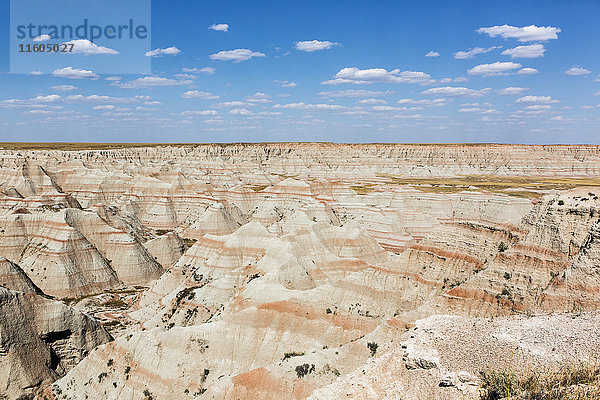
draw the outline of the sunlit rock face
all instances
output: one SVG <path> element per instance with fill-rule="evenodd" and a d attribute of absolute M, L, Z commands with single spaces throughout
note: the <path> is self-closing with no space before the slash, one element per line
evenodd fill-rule
<path fill-rule="evenodd" d="M 463 398 L 477 389 L 479 368 L 492 367 L 506 352 L 481 364 L 494 340 L 471 343 L 472 364 L 455 365 L 441 344 L 461 339 L 460 330 L 465 325 L 510 333 L 529 323 L 544 333 L 553 320 L 531 320 L 523 315 L 576 312 L 563 333 L 566 337 L 598 316 L 590 313 L 600 307 L 600 200 L 600 148 L 595 146 L 397 145 L 271 144 L 131 148 L 87 151 L 0 151 L 0 282 L 15 299 L 53 296 L 103 322 L 115 338 L 78 342 L 79 356 L 58 372 L 36 368 L 37 386 L 57 398 L 146 399 L 195 399 L 346 398 L 346 388 L 356 398 L 421 398 Z M 527 341 L 532 357 L 547 345 L 545 339 Z M 10 397 L 24 385 L 12 384 L 1 393 Z M 22 333 L 11 333 L 17 343 L 27 343 Z M 11 300 L 14 308 L 25 307 L 23 301 Z M 496 324 L 486 322 L 488 317 L 499 317 Z M 433 336 L 418 336 L 424 328 Z"/>

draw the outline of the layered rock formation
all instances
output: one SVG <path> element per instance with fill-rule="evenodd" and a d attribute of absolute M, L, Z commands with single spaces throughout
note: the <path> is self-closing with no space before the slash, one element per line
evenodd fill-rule
<path fill-rule="evenodd" d="M 429 355 L 444 352 L 428 335 L 427 344 L 410 340 L 413 327 L 452 340 L 463 325 L 512 332 L 519 326 L 555 323 L 511 317 L 492 325 L 485 317 L 597 310 L 600 304 L 600 248 L 600 148 L 593 146 L 528 146 L 267 144 L 263 145 L 217 145 L 84 151 L 0 151 L 0 284 L 18 291 L 61 297 L 103 321 L 119 337 L 98 348 L 46 391 L 56 397 L 134 399 L 338 398 L 346 396 L 341 388 L 350 387 L 355 398 L 419 398 L 425 394 L 442 399 L 474 392 L 478 383 L 476 359 L 456 370 L 451 361 Z M 595 314 L 582 314 L 581 327 L 597 319 Z M 496 340 L 482 347 L 471 345 L 479 358 Z M 576 331 L 577 317 L 568 328 L 568 335 Z M 543 347 L 527 342 L 534 353 Z"/>

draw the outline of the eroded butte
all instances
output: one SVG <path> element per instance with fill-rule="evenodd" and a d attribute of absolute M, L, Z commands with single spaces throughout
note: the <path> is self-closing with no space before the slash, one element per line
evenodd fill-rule
<path fill-rule="evenodd" d="M 582 360 L 597 356 L 600 297 L 600 147 L 590 146 L 258 144 L 143 147 L 100 150 L 0 150 L 0 286 L 0 397 L 39 396 L 58 399 L 384 399 L 476 399 L 481 370 L 506 365 L 518 371 L 536 365 L 551 368 L 570 361 L 573 354 Z"/>

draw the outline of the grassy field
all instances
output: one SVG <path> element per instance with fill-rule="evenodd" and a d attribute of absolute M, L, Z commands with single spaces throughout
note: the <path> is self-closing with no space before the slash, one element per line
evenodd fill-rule
<path fill-rule="evenodd" d="M 506 194 L 517 197 L 530 198 L 538 198 L 544 195 L 548 190 L 567 190 L 584 186 L 600 187 L 600 179 L 594 178 L 578 178 L 558 177 L 554 178 L 532 177 L 516 177 L 494 176 L 468 176 L 457 178 L 402 178 L 386 175 L 379 175 L 388 179 L 393 184 L 411 186 L 420 191 L 434 193 L 457 193 L 463 191 L 485 191 Z"/>

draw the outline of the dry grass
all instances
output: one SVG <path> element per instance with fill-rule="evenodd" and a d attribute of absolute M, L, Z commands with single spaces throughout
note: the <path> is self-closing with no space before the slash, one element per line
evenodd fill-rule
<path fill-rule="evenodd" d="M 584 186 L 596 186 L 600 187 L 600 179 L 593 178 L 543 177 L 510 177 L 482 175 L 453 178 L 401 178 L 388 175 L 379 175 L 390 180 L 392 184 L 411 186 L 420 191 L 432 193 L 457 193 L 463 191 L 486 191 L 494 193 L 505 194 L 516 197 L 529 198 L 538 198 L 544 195 L 548 190 L 567 190 Z"/>
<path fill-rule="evenodd" d="M 358 195 L 362 195 L 367 194 L 373 191 L 374 190 L 373 186 L 375 186 L 372 184 L 368 184 L 364 185 L 359 185 L 351 186 L 351 190 L 352 188 L 356 193 Z"/>
<path fill-rule="evenodd" d="M 527 374 L 519 374 L 510 370 L 498 371 L 492 370 L 481 372 L 481 381 L 480 400 L 498 400 L 502 399 L 519 400 L 600 400 L 600 365 L 596 363 L 587 363 L 581 362 L 576 364 L 569 364 L 554 372 L 546 372 L 538 371 Z"/>

